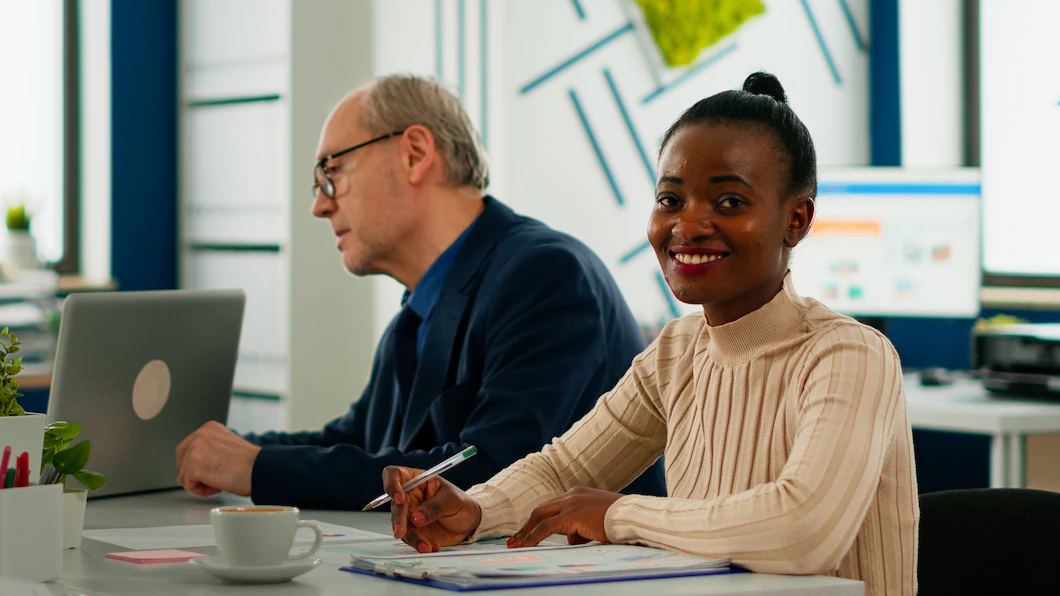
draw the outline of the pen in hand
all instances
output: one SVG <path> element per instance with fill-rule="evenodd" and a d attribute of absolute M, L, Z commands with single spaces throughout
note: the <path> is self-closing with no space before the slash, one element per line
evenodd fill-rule
<path fill-rule="evenodd" d="M 476 446 L 470 446 L 465 449 L 422 473 L 403 485 L 400 489 L 405 492 L 414 488 L 452 468 L 473 456 L 478 452 Z M 391 496 L 384 493 L 372 501 L 361 510 L 367 511 L 378 507 L 391 501 Z"/>

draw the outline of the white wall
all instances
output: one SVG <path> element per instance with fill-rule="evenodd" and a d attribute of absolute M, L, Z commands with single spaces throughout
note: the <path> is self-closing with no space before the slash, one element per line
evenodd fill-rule
<path fill-rule="evenodd" d="M 81 153 L 80 270 L 83 277 L 91 283 L 105 283 L 111 280 L 111 86 L 110 0 L 81 0 L 78 4 L 80 45 Z"/>
<path fill-rule="evenodd" d="M 487 147 L 493 163 L 491 192 L 512 207 L 582 239 L 600 255 L 613 271 L 639 320 L 652 323 L 672 316 L 667 296 L 657 284 L 655 258 L 645 250 L 624 264 L 620 258 L 645 242 L 647 216 L 652 203 L 654 183 L 626 125 L 604 73 L 607 68 L 652 168 L 660 137 L 671 122 L 695 101 L 724 89 L 738 88 L 749 73 L 761 69 L 775 73 L 788 90 L 792 105 L 813 133 L 821 165 L 865 165 L 868 161 L 868 54 L 857 42 L 868 34 L 868 0 L 848 0 L 856 36 L 838 1 L 810 0 L 809 5 L 839 77 L 828 66 L 802 3 L 791 0 L 765 0 L 767 11 L 700 54 L 699 63 L 717 59 L 650 101 L 643 101 L 658 87 L 682 76 L 683 69 L 664 69 L 638 18 L 632 31 L 619 32 L 613 40 L 527 92 L 519 91 L 543 74 L 626 25 L 640 13 L 631 0 L 581 0 L 586 19 L 580 19 L 571 0 L 491 0 L 487 7 Z M 376 74 L 399 72 L 436 73 L 436 6 L 434 0 L 376 0 Z M 480 0 L 441 0 L 442 74 L 444 81 L 459 89 L 460 34 L 458 18 L 464 8 L 464 96 L 472 121 L 481 126 Z M 574 90 L 626 205 L 620 207 L 570 97 Z M 381 288 L 377 324 L 382 325 L 396 310 L 400 288 Z M 400 36 L 392 24 L 402 22 Z"/>
<path fill-rule="evenodd" d="M 963 23 L 962 0 L 899 0 L 902 165 L 911 167 L 959 166 L 964 164 L 964 92 Z"/>
<path fill-rule="evenodd" d="M 0 94 L 0 210 L 23 203 L 32 215 L 31 230 L 37 241 L 38 256 L 47 261 L 56 261 L 62 256 L 63 194 L 63 38 L 63 10 L 59 1 L 26 3 L 16 0 L 0 0 L 0 87 L 4 92 Z M 0 234 L 6 237 L 6 226 L 0 225 Z M 0 242 L 0 251 L 6 250 Z"/>

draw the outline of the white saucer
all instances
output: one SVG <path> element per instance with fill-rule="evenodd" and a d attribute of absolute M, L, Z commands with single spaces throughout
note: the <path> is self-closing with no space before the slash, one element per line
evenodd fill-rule
<path fill-rule="evenodd" d="M 208 573 L 218 578 L 234 582 L 249 583 L 277 583 L 289 581 L 296 577 L 315 569 L 322 561 L 318 558 L 309 558 L 289 561 L 273 566 L 232 566 L 223 560 L 220 555 L 191 559 L 189 563 L 197 566 Z"/>

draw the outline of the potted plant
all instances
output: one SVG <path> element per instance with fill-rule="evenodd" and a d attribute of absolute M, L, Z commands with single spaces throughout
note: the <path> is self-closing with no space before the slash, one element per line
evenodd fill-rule
<path fill-rule="evenodd" d="M 64 489 L 63 502 L 63 548 L 76 548 L 80 546 L 82 535 L 88 490 L 97 490 L 106 484 L 106 478 L 103 474 L 85 468 L 91 453 L 91 441 L 83 440 L 72 446 L 73 441 L 81 433 L 81 427 L 77 424 L 59 421 L 45 426 L 41 467 L 41 483 L 61 483 Z M 67 480 L 70 475 L 87 488 L 70 488 L 67 484 Z"/>
<path fill-rule="evenodd" d="M 28 452 L 30 459 L 30 482 L 38 481 L 39 459 L 42 453 L 46 416 L 42 414 L 26 413 L 16 400 L 23 395 L 18 390 L 19 386 L 17 376 L 21 371 L 21 356 L 9 361 L 10 356 L 20 351 L 19 343 L 15 335 L 5 327 L 0 333 L 0 449 L 9 445 L 12 449 L 12 459 L 24 452 Z"/>
<path fill-rule="evenodd" d="M 30 232 L 31 217 L 23 203 L 7 207 L 6 224 L 8 233 L 7 240 L 7 260 L 18 268 L 25 269 L 32 269 L 38 265 L 35 240 Z"/>

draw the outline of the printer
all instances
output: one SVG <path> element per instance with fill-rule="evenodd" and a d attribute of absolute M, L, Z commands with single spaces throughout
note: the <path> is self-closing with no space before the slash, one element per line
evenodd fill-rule
<path fill-rule="evenodd" d="M 1060 324 L 1013 324 L 1009 325 L 990 325 L 978 328 L 973 332 L 972 353 L 972 365 L 986 389 L 997 392 L 1030 394 L 1040 394 L 1044 397 L 1054 396 L 1060 400 Z"/>

